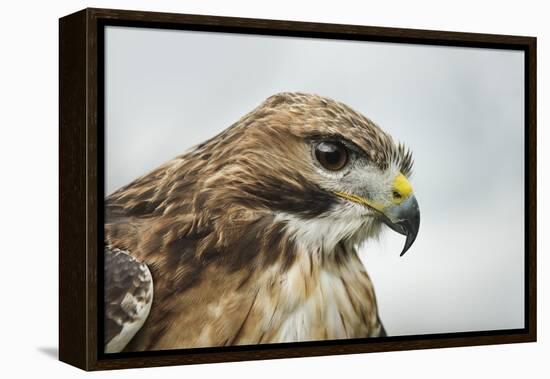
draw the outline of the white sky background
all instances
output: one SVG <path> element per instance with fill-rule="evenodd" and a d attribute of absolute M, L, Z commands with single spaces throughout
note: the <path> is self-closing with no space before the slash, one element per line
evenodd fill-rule
<path fill-rule="evenodd" d="M 377 241 L 369 241 L 361 250 L 362 258 L 376 288 L 381 318 L 390 335 L 418 334 L 520 328 L 524 326 L 524 247 L 523 52 L 483 49 L 222 34 L 115 27 L 108 27 L 106 33 L 106 194 L 110 193 L 198 143 L 217 134 L 274 93 L 285 91 L 310 92 L 342 101 L 373 120 L 396 139 L 405 143 L 414 152 L 415 164 L 412 181 L 421 211 L 421 226 L 417 241 L 404 257 L 398 257 L 405 239 L 389 230 Z"/>

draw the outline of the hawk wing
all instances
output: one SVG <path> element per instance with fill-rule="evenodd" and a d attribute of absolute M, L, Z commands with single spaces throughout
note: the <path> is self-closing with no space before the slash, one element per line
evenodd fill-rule
<path fill-rule="evenodd" d="M 126 252 L 119 249 L 112 249 L 105 247 L 104 252 L 104 303 L 105 307 L 104 318 L 104 352 L 109 353 L 121 352 L 142 326 L 149 314 L 153 298 L 153 280 L 147 265 L 137 260 Z"/>

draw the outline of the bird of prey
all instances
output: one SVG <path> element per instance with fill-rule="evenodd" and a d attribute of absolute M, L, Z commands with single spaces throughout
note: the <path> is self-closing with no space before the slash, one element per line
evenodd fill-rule
<path fill-rule="evenodd" d="M 411 153 L 370 120 L 346 105 L 328 98 L 305 93 L 281 93 L 272 96 L 223 132 L 139 178 L 105 198 L 104 331 L 105 352 L 135 351 L 326 340 L 385 336 L 385 332 L 379 317 L 373 285 L 356 251 L 365 240 L 378 237 L 384 225 L 407 237 L 402 253 L 409 249 L 417 236 L 420 220 L 419 208 L 409 180 L 413 163 Z"/>

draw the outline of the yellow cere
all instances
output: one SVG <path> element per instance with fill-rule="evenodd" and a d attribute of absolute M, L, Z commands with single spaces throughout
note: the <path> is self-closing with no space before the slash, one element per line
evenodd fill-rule
<path fill-rule="evenodd" d="M 393 204 L 399 204 L 405 200 L 410 196 L 413 191 L 411 184 L 408 180 L 403 174 L 399 173 L 395 178 L 393 183 L 392 192 L 393 192 L 392 201 Z M 364 206 L 372 208 L 378 211 L 382 212 L 386 207 L 380 204 L 366 199 L 360 196 L 337 191 L 333 193 L 342 198 Z"/>
<path fill-rule="evenodd" d="M 408 180 L 402 173 L 398 173 L 394 180 L 393 187 L 394 194 L 393 199 L 394 203 L 398 204 L 405 200 L 413 192 L 413 188 Z"/>

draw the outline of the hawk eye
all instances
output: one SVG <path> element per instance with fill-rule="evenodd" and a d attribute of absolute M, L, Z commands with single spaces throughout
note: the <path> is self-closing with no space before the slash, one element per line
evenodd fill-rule
<path fill-rule="evenodd" d="M 340 170 L 345 167 L 348 162 L 349 156 L 348 151 L 344 145 L 340 143 L 336 142 L 319 142 L 315 147 L 315 156 L 318 161 L 321 165 L 324 168 L 331 171 L 336 171 Z"/>

